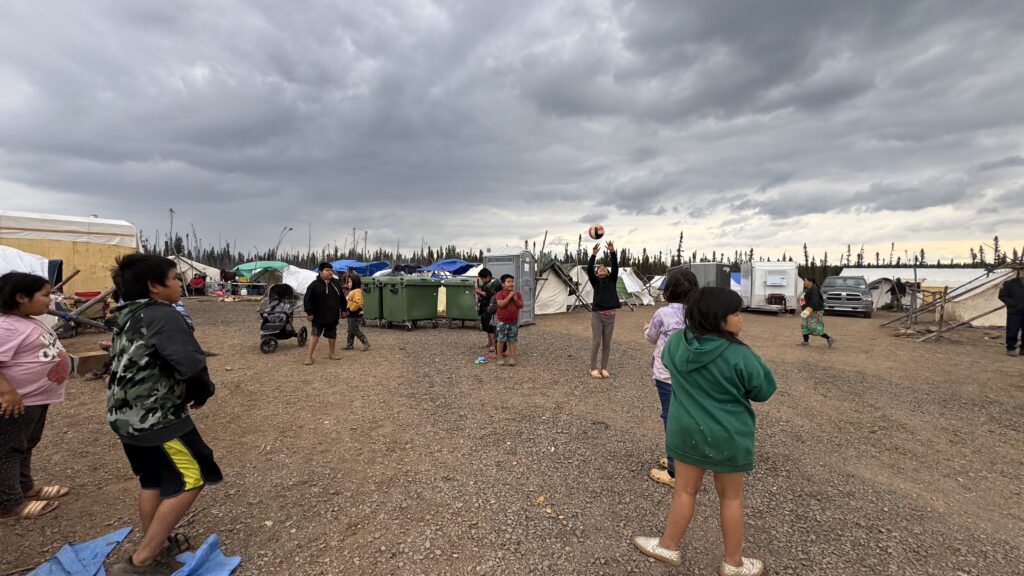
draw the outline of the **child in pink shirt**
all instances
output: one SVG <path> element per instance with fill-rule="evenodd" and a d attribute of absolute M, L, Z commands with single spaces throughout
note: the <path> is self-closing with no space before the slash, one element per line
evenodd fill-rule
<path fill-rule="evenodd" d="M 35 486 L 31 473 L 31 453 L 41 439 L 49 405 L 62 402 L 70 366 L 69 358 L 53 331 L 33 316 L 44 315 L 49 307 L 50 283 L 44 278 L 26 273 L 10 272 L 0 277 L 0 522 L 15 518 L 36 518 L 53 510 L 58 504 L 54 500 L 67 494 L 70 489 L 64 486 Z"/>

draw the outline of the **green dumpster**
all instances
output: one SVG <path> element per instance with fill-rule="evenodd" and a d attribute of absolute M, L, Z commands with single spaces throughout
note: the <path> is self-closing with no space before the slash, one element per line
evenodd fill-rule
<path fill-rule="evenodd" d="M 454 327 L 455 322 L 460 322 L 464 326 L 466 321 L 479 321 L 479 315 L 476 305 L 476 297 L 474 290 L 476 285 L 474 279 L 464 278 L 449 278 L 444 281 L 445 291 L 446 317 L 449 327 Z"/>
<path fill-rule="evenodd" d="M 364 301 L 363 312 L 365 320 L 380 321 L 383 317 L 383 291 L 379 279 L 371 278 L 364 278 L 362 286 L 364 297 Z"/>
<path fill-rule="evenodd" d="M 434 328 L 438 327 L 437 316 L 438 294 L 441 283 L 437 279 L 416 277 L 387 277 L 381 279 L 381 290 L 383 298 L 383 317 L 386 327 L 391 327 L 398 324 L 404 325 L 407 330 L 413 330 L 419 321 L 430 321 Z"/>

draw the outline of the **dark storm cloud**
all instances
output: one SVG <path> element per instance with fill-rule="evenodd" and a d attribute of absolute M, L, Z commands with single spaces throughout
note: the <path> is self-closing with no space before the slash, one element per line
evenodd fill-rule
<path fill-rule="evenodd" d="M 997 160 L 979 163 L 976 169 L 981 172 L 997 170 L 1004 168 L 1020 167 L 1024 167 L 1024 156 L 1018 155 L 1010 156 Z"/>
<path fill-rule="evenodd" d="M 402 239 L 480 247 L 531 238 L 546 231 L 573 238 L 579 223 L 633 220 L 640 233 L 672 239 L 678 226 L 664 224 L 670 211 L 698 228 L 723 211 L 787 219 L 806 215 L 906 213 L 950 203 L 976 209 L 983 189 L 998 198 L 1017 188 L 1024 95 L 1024 52 L 1018 33 L 1024 26 L 1024 5 L 1017 2 L 850 2 L 807 0 L 712 2 L 596 0 L 579 2 L 313 1 L 298 10 L 288 3 L 122 3 L 10 2 L 0 23 L 0 187 L 4 206 L 59 212 L 7 191 L 14 185 L 61 193 L 62 205 L 132 220 L 149 231 L 162 225 L 171 206 L 209 235 L 221 230 L 244 245 L 272 243 L 282 225 L 312 222 L 315 246 L 343 236 L 354 226 L 371 231 L 371 244 L 392 244 Z M 784 226 L 734 226 L 735 242 L 767 241 Z M 1010 218 L 1024 210 L 1019 204 L 1004 207 Z"/>

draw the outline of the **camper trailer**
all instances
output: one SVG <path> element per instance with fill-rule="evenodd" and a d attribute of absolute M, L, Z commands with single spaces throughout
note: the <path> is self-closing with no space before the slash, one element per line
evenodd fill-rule
<path fill-rule="evenodd" d="M 785 312 L 794 311 L 800 306 L 798 302 L 802 287 L 795 262 L 750 262 L 741 265 L 740 293 L 742 297 L 744 309 Z"/>

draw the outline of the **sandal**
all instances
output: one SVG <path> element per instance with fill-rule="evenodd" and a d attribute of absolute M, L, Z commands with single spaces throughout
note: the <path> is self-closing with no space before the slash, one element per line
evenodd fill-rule
<path fill-rule="evenodd" d="M 602 377 L 601 373 L 597 370 L 596 369 L 592 369 L 591 371 L 590 369 L 590 376 L 593 378 L 598 379 L 602 378 Z"/>
<path fill-rule="evenodd" d="M 68 487 L 59 485 L 49 485 L 35 488 L 25 495 L 25 499 L 31 501 L 47 501 L 59 499 L 67 495 L 72 490 Z"/>
<path fill-rule="evenodd" d="M 35 519 L 48 513 L 59 507 L 59 502 L 54 501 L 34 500 L 26 501 L 18 511 L 12 515 L 6 516 L 0 516 L 0 522 L 4 522 L 16 519 Z"/>
<path fill-rule="evenodd" d="M 603 378 L 610 378 L 611 376 L 607 369 L 602 369 L 600 372 L 600 377 Z"/>

